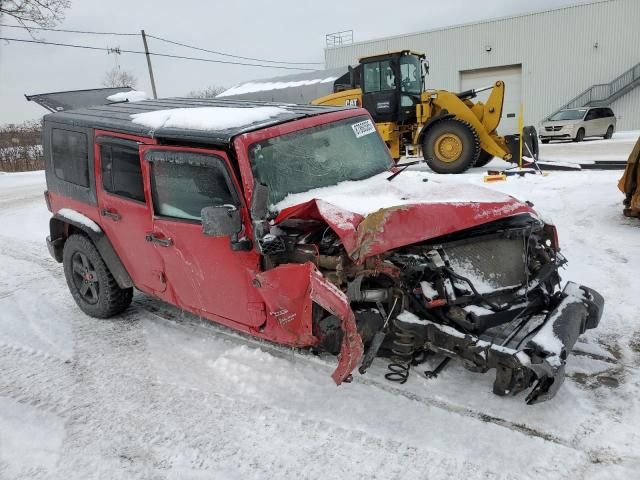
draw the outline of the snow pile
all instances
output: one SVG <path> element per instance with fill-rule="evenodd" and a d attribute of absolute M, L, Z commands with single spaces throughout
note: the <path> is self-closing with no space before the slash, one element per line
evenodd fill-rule
<path fill-rule="evenodd" d="M 289 112 L 285 109 L 278 107 L 260 107 L 238 108 L 214 107 L 199 107 L 197 108 L 181 108 L 161 110 L 135 114 L 131 115 L 133 123 L 139 124 L 153 129 L 166 128 L 176 128 L 206 131 L 223 130 L 240 127 L 267 120 Z"/>
<path fill-rule="evenodd" d="M 131 102 L 136 102 L 150 99 L 146 93 L 147 92 L 133 90 L 126 92 L 121 92 L 108 96 L 107 99 L 112 102 L 122 102 L 126 101 Z"/>
<path fill-rule="evenodd" d="M 100 227 L 93 221 L 89 218 L 82 214 L 74 210 L 67 208 L 61 208 L 57 213 L 67 219 L 71 221 L 76 222 L 89 228 L 98 233 L 102 231 Z"/>
<path fill-rule="evenodd" d="M 286 82 L 249 82 L 231 88 L 217 95 L 217 98 L 235 95 L 273 90 L 277 90 L 312 85 L 320 83 L 327 83 L 335 81 L 338 77 L 330 76 L 330 77 L 307 80 L 302 80 Z"/>
<path fill-rule="evenodd" d="M 322 200 L 342 209 L 360 214 L 365 216 L 380 209 L 403 205 L 447 203 L 451 204 L 484 203 L 504 203 L 512 201 L 511 197 L 493 190 L 473 185 L 458 183 L 443 183 L 435 179 L 434 175 L 418 171 L 405 171 L 391 181 L 387 180 L 391 173 L 385 172 L 360 181 L 345 181 L 333 186 L 319 188 L 299 193 L 289 195 L 271 208 L 277 211 L 315 199 Z"/>

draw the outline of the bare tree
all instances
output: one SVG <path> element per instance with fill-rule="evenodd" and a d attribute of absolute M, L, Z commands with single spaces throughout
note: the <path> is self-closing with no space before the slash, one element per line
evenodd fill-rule
<path fill-rule="evenodd" d="M 226 87 L 218 86 L 210 86 L 202 90 L 196 90 L 190 91 L 187 95 L 187 97 L 196 98 L 213 98 L 228 89 Z"/>
<path fill-rule="evenodd" d="M 28 29 L 30 27 L 51 27 L 64 20 L 64 11 L 71 6 L 71 0 L 0 0 L 0 18 L 7 16 L 13 18 L 20 24 Z"/>
<path fill-rule="evenodd" d="M 134 88 L 137 82 L 137 78 L 130 72 L 123 70 L 118 66 L 114 66 L 114 67 L 106 72 L 103 78 L 102 85 L 106 87 L 129 87 Z"/>

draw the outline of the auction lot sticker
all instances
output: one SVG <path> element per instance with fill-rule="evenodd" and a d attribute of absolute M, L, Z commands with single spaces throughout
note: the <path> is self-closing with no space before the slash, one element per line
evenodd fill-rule
<path fill-rule="evenodd" d="M 353 124 L 352 127 L 357 139 L 358 138 L 375 132 L 375 127 L 370 119 L 369 119 Z"/>

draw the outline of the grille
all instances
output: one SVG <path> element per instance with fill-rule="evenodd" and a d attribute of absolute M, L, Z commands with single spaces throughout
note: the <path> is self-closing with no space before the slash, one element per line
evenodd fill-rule
<path fill-rule="evenodd" d="M 545 127 L 545 130 L 549 132 L 555 132 L 559 131 L 564 127 L 560 126 L 549 126 Z"/>
<path fill-rule="evenodd" d="M 522 285 L 526 281 L 525 270 L 524 242 L 523 238 L 492 238 L 484 239 L 480 238 L 469 243 L 446 245 L 442 246 L 450 261 L 450 265 L 454 272 L 471 280 L 477 290 L 481 293 L 493 292 L 497 289 Z"/>

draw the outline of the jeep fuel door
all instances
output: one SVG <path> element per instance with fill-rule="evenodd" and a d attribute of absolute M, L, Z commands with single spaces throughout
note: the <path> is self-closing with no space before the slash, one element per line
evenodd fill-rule
<path fill-rule="evenodd" d="M 152 218 L 150 198 L 146 198 L 138 144 L 145 139 L 122 134 L 100 131 L 96 131 L 94 149 L 96 180 L 96 188 L 99 210 L 102 220 L 101 224 L 113 246 L 132 279 L 136 287 L 143 291 L 160 296 L 166 289 L 161 258 L 157 251 L 144 239 L 145 234 L 152 229 Z"/>
<path fill-rule="evenodd" d="M 185 309 L 228 325 L 243 329 L 260 327 L 266 317 L 250 310 L 251 271 L 259 270 L 259 256 L 244 237 L 247 233 L 248 217 L 237 182 L 232 173 L 226 153 L 220 151 L 179 147 L 160 147 L 142 146 L 143 155 L 149 166 L 151 193 L 154 213 L 153 228 L 149 239 L 163 259 L 170 301 Z M 204 208 L 207 215 L 207 223 L 216 217 L 228 223 L 220 211 L 226 211 L 237 221 L 238 233 L 228 234 L 203 232 L 202 217 Z"/>

